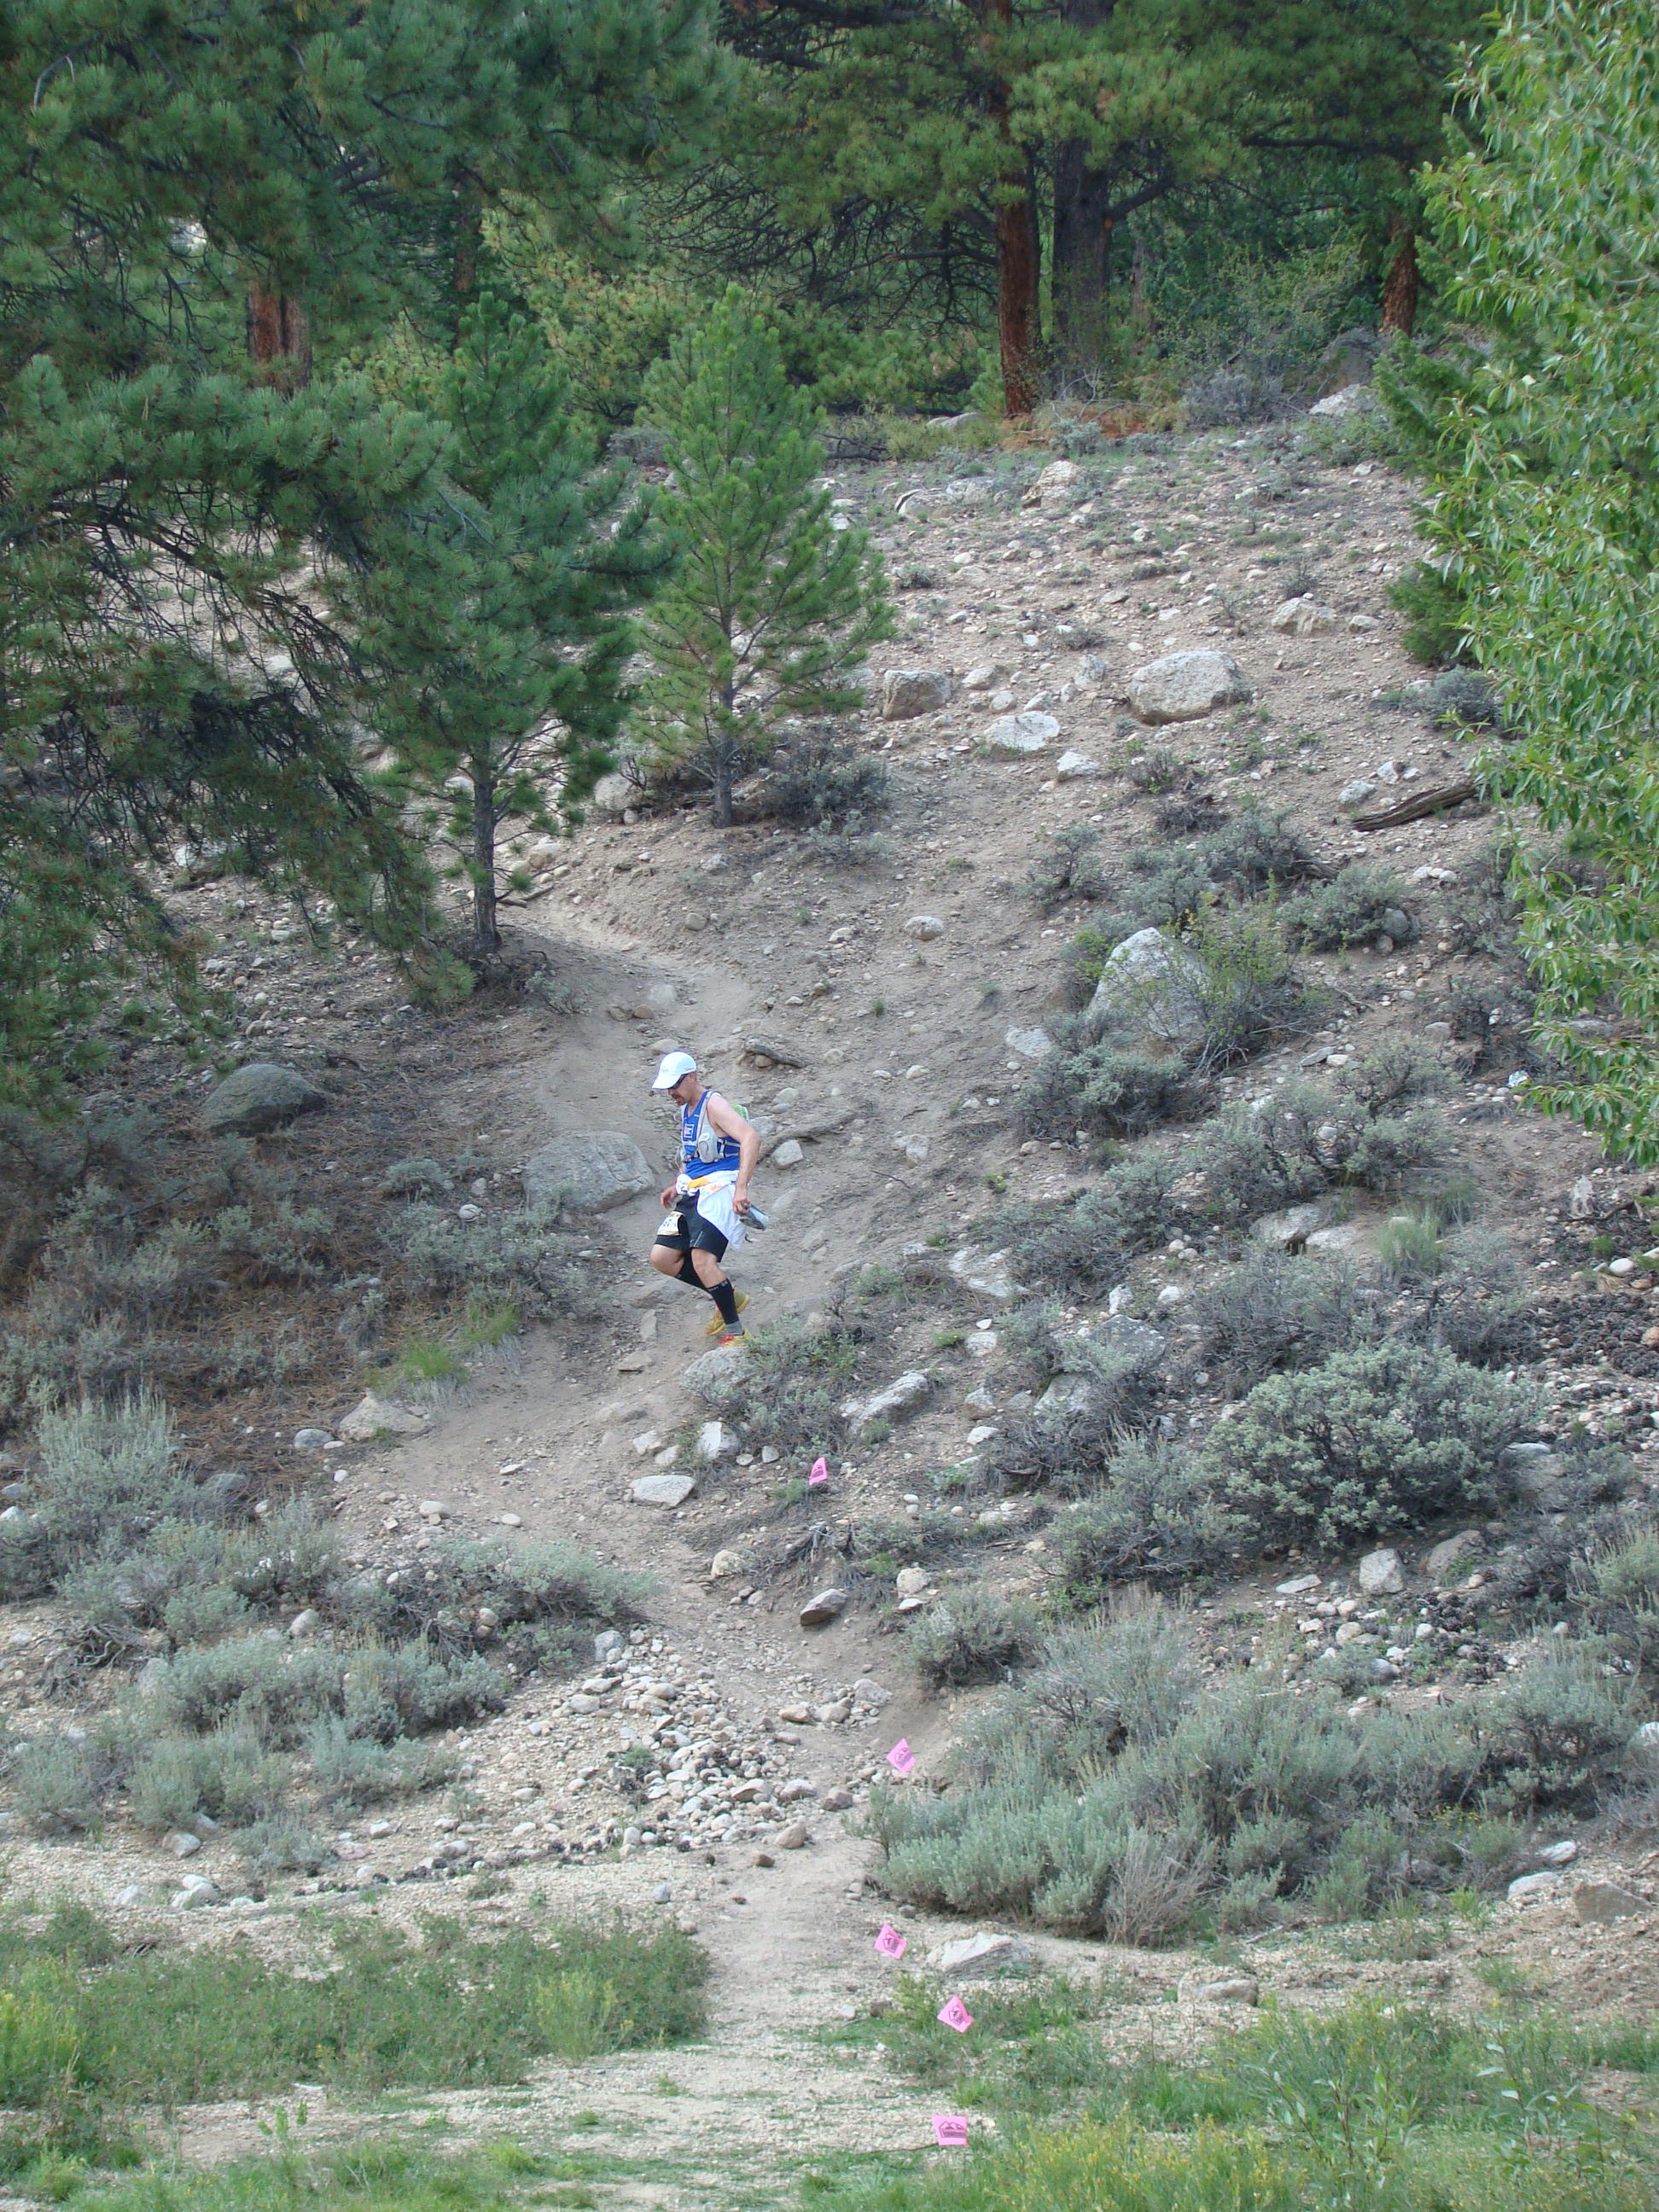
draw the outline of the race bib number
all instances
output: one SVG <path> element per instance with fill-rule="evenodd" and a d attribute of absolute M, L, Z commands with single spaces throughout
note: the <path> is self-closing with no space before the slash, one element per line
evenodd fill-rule
<path fill-rule="evenodd" d="M 680 1218 L 678 1212 L 668 1214 L 660 1225 L 658 1234 L 659 1237 L 667 1235 L 678 1235 L 680 1230 Z"/>

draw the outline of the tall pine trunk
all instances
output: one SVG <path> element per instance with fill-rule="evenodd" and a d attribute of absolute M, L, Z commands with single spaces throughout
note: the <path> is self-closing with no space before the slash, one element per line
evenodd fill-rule
<path fill-rule="evenodd" d="M 498 818 L 494 775 L 474 762 L 471 770 L 473 805 L 474 957 L 481 963 L 490 962 L 500 949 L 495 883 L 495 844 Z"/>
<path fill-rule="evenodd" d="M 268 368 L 274 379 L 295 390 L 310 383 L 312 371 L 312 349 L 307 319 L 297 299 L 256 285 L 248 291 L 246 302 L 247 351 L 252 361 Z"/>
<path fill-rule="evenodd" d="M 1401 225 L 1397 229 L 1400 242 L 1385 281 L 1382 297 L 1382 327 L 1384 331 L 1396 331 L 1408 337 L 1413 332 L 1418 301 L 1419 275 L 1415 234 L 1410 227 Z"/>
<path fill-rule="evenodd" d="M 1021 197 L 999 204 L 996 217 L 1000 354 L 1006 412 L 1012 416 L 1029 415 L 1036 403 L 1037 358 L 1040 334 L 1039 309 L 1040 257 L 1030 161 L 1012 145 L 1008 120 L 1009 86 L 999 77 L 993 88 L 991 107 L 1008 146 L 1009 166 L 1004 174 L 1004 185 L 1018 188 Z M 981 23 L 1004 32 L 1012 27 L 1013 0 L 981 0 Z"/>
<path fill-rule="evenodd" d="M 1083 147 L 1069 141 L 1057 149 L 1054 171 L 1052 276 L 1054 349 L 1058 364 L 1065 371 L 1084 371 L 1101 364 L 1108 332 L 1108 305 L 1113 220 L 1109 209 L 1109 180 L 1104 173 L 1088 167 Z"/>
<path fill-rule="evenodd" d="M 1113 227 L 1109 173 L 1091 166 L 1085 143 L 1066 140 L 1056 148 L 1054 161 L 1051 283 L 1055 356 L 1062 371 L 1085 371 L 1100 364 L 1103 357 L 1108 325 L 1108 292 Z M 1116 0 L 1061 0 L 1060 16 L 1068 25 L 1097 30 L 1109 22 Z"/>
<path fill-rule="evenodd" d="M 735 710 L 735 682 L 728 677 L 720 690 L 720 712 L 717 720 L 713 750 L 712 773 L 714 823 L 722 829 L 732 825 L 732 771 L 737 746 L 732 726 Z"/>

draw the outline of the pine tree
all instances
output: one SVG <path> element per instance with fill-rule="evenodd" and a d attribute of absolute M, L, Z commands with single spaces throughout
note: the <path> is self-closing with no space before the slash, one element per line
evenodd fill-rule
<path fill-rule="evenodd" d="M 732 167 L 761 181 L 770 225 L 812 244 L 795 259 L 839 272 L 836 243 L 849 234 L 879 233 L 887 255 L 941 301 L 978 288 L 995 299 L 1007 410 L 1024 412 L 1048 367 L 1063 378 L 1101 362 L 1113 263 L 1124 225 L 1143 207 L 1246 199 L 1273 215 L 1310 204 L 1369 223 L 1397 325 L 1414 296 L 1415 169 L 1438 149 L 1457 41 L 1478 36 L 1484 14 L 1474 0 L 775 0 L 764 9 L 732 8 L 725 33 L 754 67 L 725 135 Z M 1046 334 L 1042 314 L 1045 248 L 1051 309 Z"/>
<path fill-rule="evenodd" d="M 621 672 L 634 644 L 627 613 L 663 564 L 644 502 L 623 506 L 623 471 L 595 470 L 592 442 L 575 425 L 565 374 L 539 330 L 486 292 L 463 314 L 455 350 L 410 392 L 446 428 L 443 503 L 387 543 L 363 593 L 356 630 L 374 695 L 377 728 L 401 753 L 407 782 L 428 795 L 427 817 L 472 884 L 474 967 L 486 970 L 499 950 L 497 837 L 509 821 L 550 830 L 590 793 L 626 708 Z"/>
<path fill-rule="evenodd" d="M 614 161 L 644 158 L 705 106 L 720 73 L 708 62 L 706 0 L 636 9 L 625 0 L 149 0 L 140 14 L 115 0 L 18 0 L 0 16 L 0 1097 L 42 1099 L 82 1058 L 96 1006 L 136 970 L 185 991 L 192 960 L 155 887 L 178 845 L 362 916 L 432 985 L 454 974 L 433 933 L 425 866 L 365 745 L 363 661 L 345 611 L 362 599 L 365 570 L 414 533 L 387 521 L 443 512 L 442 430 L 376 393 L 345 365 L 399 313 L 451 324 L 476 212 L 514 192 L 568 212 L 593 199 Z"/>
<path fill-rule="evenodd" d="M 655 760 L 685 769 L 708 786 L 716 823 L 732 823 L 733 781 L 768 748 L 786 717 L 831 717 L 854 710 L 863 696 L 854 680 L 872 643 L 892 633 L 880 562 L 860 529 L 837 526 L 827 491 L 814 486 L 824 466 L 814 409 L 787 380 L 776 335 L 732 288 L 703 325 L 682 337 L 646 379 L 644 411 L 665 428 L 672 484 L 657 509 L 673 549 L 675 568 L 646 619 L 645 641 L 653 664 L 640 726 Z"/>

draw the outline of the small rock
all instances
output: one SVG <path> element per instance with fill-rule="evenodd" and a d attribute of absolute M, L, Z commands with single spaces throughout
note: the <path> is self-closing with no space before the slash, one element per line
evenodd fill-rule
<path fill-rule="evenodd" d="M 904 924 L 905 933 L 917 939 L 930 941 L 941 938 L 945 933 L 945 925 L 942 919 L 931 915 L 921 914 L 911 916 Z"/>
<path fill-rule="evenodd" d="M 1062 783 L 1091 779 L 1099 774 L 1098 763 L 1092 757 L 1072 749 L 1062 753 L 1057 763 L 1055 771 L 1056 781 Z"/>
<path fill-rule="evenodd" d="M 313 1427 L 306 1427 L 296 1431 L 294 1437 L 294 1449 L 308 1451 L 325 1449 L 335 1440 L 327 1430 Z"/>
<path fill-rule="evenodd" d="M 1129 700 L 1131 709 L 1139 720 L 1152 725 L 1200 719 L 1224 706 L 1249 702 L 1253 693 L 1242 668 L 1230 655 L 1210 650 L 1194 650 L 1165 656 L 1137 670 L 1130 678 Z"/>
<path fill-rule="evenodd" d="M 969 670 L 963 678 L 962 689 L 964 692 L 975 694 L 993 690 L 1007 672 L 997 665 L 983 665 Z"/>
<path fill-rule="evenodd" d="M 1427 1554 L 1424 1561 L 1424 1572 L 1431 1582 L 1441 1582 L 1470 1556 L 1479 1553 L 1484 1547 L 1484 1539 L 1480 1530 L 1468 1529 L 1437 1543 Z"/>
<path fill-rule="evenodd" d="M 911 1566 L 900 1569 L 896 1576 L 896 1594 L 902 1598 L 920 1595 L 928 1587 L 929 1577 L 926 1571 L 919 1567 Z"/>
<path fill-rule="evenodd" d="M 931 1378 L 922 1370 L 909 1370 L 861 1404 L 855 1402 L 848 1417 L 854 1436 L 861 1439 L 867 1429 L 878 1421 L 902 1419 L 921 1407 L 932 1393 Z"/>
<path fill-rule="evenodd" d="M 745 1561 L 743 1553 L 730 1548 L 724 1548 L 715 1553 L 711 1563 L 711 1579 L 720 1580 L 745 1571 Z"/>
<path fill-rule="evenodd" d="M 1024 1029 L 1011 1028 L 1005 1033 L 1005 1045 L 1020 1057 L 1033 1060 L 1043 1058 L 1053 1050 L 1053 1042 L 1042 1026 Z"/>
<path fill-rule="evenodd" d="M 1271 627 L 1276 631 L 1301 636 L 1326 634 L 1334 630 L 1337 619 L 1334 610 L 1314 599 L 1310 594 L 1282 601 L 1270 618 Z"/>
<path fill-rule="evenodd" d="M 804 1148 L 798 1139 L 791 1138 L 784 1140 L 772 1153 L 770 1164 L 774 1168 L 782 1170 L 790 1168 L 801 1163 L 805 1157 Z"/>
<path fill-rule="evenodd" d="M 202 1839 L 193 1833 L 181 1830 L 172 1834 L 168 1839 L 168 1847 L 174 1857 L 181 1860 L 192 1856 L 202 1849 Z"/>
<path fill-rule="evenodd" d="M 1354 614 L 1348 618 L 1347 628 L 1351 634 L 1367 634 L 1376 632 L 1380 626 L 1376 618 L 1363 614 Z"/>
<path fill-rule="evenodd" d="M 607 1629 L 595 1635 L 592 1640 L 592 1652 L 595 1662 L 601 1663 L 622 1655 L 625 1648 L 625 1639 L 620 1632 L 614 1629 Z"/>
<path fill-rule="evenodd" d="M 431 1416 L 424 1411 L 413 1409 L 380 1398 L 372 1392 L 368 1394 L 338 1426 L 340 1437 L 349 1442 L 368 1443 L 381 1436 L 411 1436 L 427 1433 L 431 1425 Z"/>
<path fill-rule="evenodd" d="M 301 1115 L 322 1110 L 330 1103 L 328 1095 L 291 1068 L 275 1064 L 253 1062 L 238 1068 L 210 1092 L 202 1109 L 203 1126 L 210 1133 L 252 1135 L 282 1127 Z"/>
<path fill-rule="evenodd" d="M 141 1882 L 128 1885 L 118 1893 L 113 1901 L 117 1908 L 126 1910 L 141 1909 L 151 1905 L 155 1901 L 155 1893 L 151 1888 Z"/>
<path fill-rule="evenodd" d="M 805 1821 L 798 1820 L 785 1827 L 775 1838 L 777 1847 L 784 1850 L 796 1850 L 804 1847 L 810 1842 L 810 1831 Z"/>
<path fill-rule="evenodd" d="M 630 1493 L 633 1502 L 672 1508 L 680 1506 L 696 1490 L 696 1478 L 686 1474 L 664 1474 L 640 1477 L 632 1484 Z"/>
<path fill-rule="evenodd" d="M 656 1178 L 635 1142 L 623 1133 L 597 1131 L 562 1137 L 532 1154 L 521 1170 L 524 1190 L 533 1205 L 562 1194 L 567 1206 L 579 1213 L 596 1213 L 615 1208 L 657 1187 Z"/>
<path fill-rule="evenodd" d="M 872 1678 L 860 1677 L 854 1684 L 854 1697 L 860 1705 L 879 1709 L 890 1701 L 890 1692 Z"/>
<path fill-rule="evenodd" d="M 1292 1252 L 1305 1244 L 1312 1232 L 1321 1227 L 1329 1209 L 1317 1201 L 1291 1206 L 1261 1218 L 1252 1226 L 1252 1234 L 1260 1243 Z"/>
<path fill-rule="evenodd" d="M 1578 1856 L 1579 1847 L 1576 1840 L 1567 1839 L 1540 1847 L 1534 1855 L 1542 1866 L 1552 1868 L 1560 1868 L 1572 1863 Z"/>
<path fill-rule="evenodd" d="M 954 1978 L 966 1978 L 993 1972 L 1012 1962 L 1017 1948 L 1014 1937 L 1007 1935 L 981 1933 L 945 1943 L 929 1954 L 927 1963 L 941 1973 Z"/>
<path fill-rule="evenodd" d="M 1579 1883 L 1573 1893 L 1572 1902 L 1575 1917 L 1581 1923 L 1603 1923 L 1644 1914 L 1649 1909 L 1648 1901 L 1613 1882 Z"/>
<path fill-rule="evenodd" d="M 216 1904 L 220 1898 L 220 1893 L 216 1884 L 205 1877 L 196 1876 L 191 1878 L 172 1899 L 173 1908 L 180 1910 L 191 1910 Z"/>
<path fill-rule="evenodd" d="M 288 1632 L 291 1638 L 302 1638 L 314 1635 L 322 1625 L 322 1619 L 319 1611 L 312 1607 L 301 1610 L 290 1622 Z"/>
<path fill-rule="evenodd" d="M 848 1810 L 852 1808 L 854 1802 L 851 1793 L 844 1788 L 836 1787 L 827 1792 L 820 1801 L 822 1810 L 831 1813 Z"/>
<path fill-rule="evenodd" d="M 1300 1596 L 1321 1586 L 1322 1578 L 1317 1573 L 1307 1573 L 1291 1578 L 1276 1586 L 1275 1595 L 1285 1597 Z"/>
<path fill-rule="evenodd" d="M 1030 755 L 1043 750 L 1049 741 L 1058 735 L 1060 726 L 1056 717 L 1044 712 L 1024 712 L 1002 714 L 990 726 L 989 740 L 992 750 L 1011 755 Z"/>
<path fill-rule="evenodd" d="M 417 1510 L 421 1519 L 434 1522 L 441 1522 L 453 1516 L 453 1508 L 446 1502 L 433 1498 L 419 1501 Z"/>
<path fill-rule="evenodd" d="M 839 1616 L 848 1602 L 848 1592 L 837 1587 L 830 1587 L 817 1592 L 799 1609 L 799 1620 L 803 1628 L 827 1625 Z"/>
<path fill-rule="evenodd" d="M 1162 1286 L 1157 1295 L 1156 1304 L 1162 1309 L 1170 1309 L 1183 1301 L 1186 1294 L 1182 1285 L 1174 1282 Z"/>
<path fill-rule="evenodd" d="M 652 1893 L 653 1902 L 662 1906 L 670 1904 L 672 1899 L 672 1887 L 665 1881 L 654 1886 Z"/>
<path fill-rule="evenodd" d="M 1397 1551 L 1383 1547 L 1367 1554 L 1359 1562 L 1358 1578 L 1362 1593 L 1369 1597 L 1398 1594 L 1405 1588 L 1401 1560 Z"/>
<path fill-rule="evenodd" d="M 738 1438 L 717 1419 L 702 1424 L 699 1431 L 699 1455 L 706 1463 L 712 1464 L 736 1455 Z"/>
<path fill-rule="evenodd" d="M 775 1800 L 779 1804 L 793 1803 L 817 1797 L 817 1786 L 807 1777 L 793 1778 L 776 1788 L 774 1793 Z"/>
<path fill-rule="evenodd" d="M 1354 779 L 1345 785 L 1338 795 L 1338 804 L 1345 809 L 1353 810 L 1362 806 L 1375 795 L 1376 788 L 1376 783 L 1362 777 Z"/>
<path fill-rule="evenodd" d="M 912 669 L 888 670 L 882 679 L 882 717 L 890 720 L 909 719 L 949 706 L 951 695 L 951 679 L 949 672 Z"/>
<path fill-rule="evenodd" d="M 758 1849 L 750 1855 L 750 1863 L 756 1868 L 769 1869 L 775 1866 L 776 1861 L 772 1852 L 764 1849 Z"/>
<path fill-rule="evenodd" d="M 1560 1887 L 1560 1878 L 1557 1874 L 1546 1872 L 1533 1874 L 1517 1878 L 1508 1885 L 1505 1896 L 1510 1904 L 1519 1905 L 1539 1902 L 1553 1896 Z"/>

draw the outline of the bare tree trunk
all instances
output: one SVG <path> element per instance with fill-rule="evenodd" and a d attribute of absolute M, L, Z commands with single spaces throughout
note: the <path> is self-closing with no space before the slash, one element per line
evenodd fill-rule
<path fill-rule="evenodd" d="M 1090 166 L 1085 143 L 1069 140 L 1057 147 L 1054 167 L 1051 284 L 1055 354 L 1062 370 L 1088 370 L 1103 359 L 1108 325 L 1108 291 L 1113 229 L 1109 173 Z M 1061 0 L 1060 15 L 1066 23 L 1086 29 L 1097 29 L 1109 22 L 1116 0 Z"/>
<path fill-rule="evenodd" d="M 1020 187 L 1021 198 L 999 205 L 996 216 L 1000 352 L 1006 412 L 1012 416 L 1029 415 L 1036 401 L 1036 375 L 1039 340 L 1039 290 L 1040 261 L 1030 164 L 1012 144 L 1008 123 L 1008 87 L 998 80 L 992 95 L 992 111 L 1008 144 L 1009 163 L 1004 183 Z M 1006 30 L 1012 24 L 1012 0 L 981 0 L 981 23 Z"/>
<path fill-rule="evenodd" d="M 1382 299 L 1382 325 L 1384 331 L 1395 331 L 1408 337 L 1413 333 L 1418 301 L 1419 276 L 1415 234 L 1411 227 L 1398 223 L 1395 228 L 1401 241 L 1385 281 Z"/>
<path fill-rule="evenodd" d="M 736 684 L 728 678 L 722 688 L 720 700 L 721 713 L 716 726 L 713 752 L 713 809 L 715 825 L 723 828 L 732 826 L 733 815 L 732 790 L 733 764 L 738 745 L 732 732 Z"/>
<path fill-rule="evenodd" d="M 493 775 L 474 763 L 471 771 L 473 801 L 474 954 L 480 963 L 488 963 L 499 951 L 501 942 L 497 921 L 495 872 L 495 842 L 498 820 Z"/>
<path fill-rule="evenodd" d="M 1068 142 L 1057 150 L 1054 177 L 1052 277 L 1054 349 L 1059 364 L 1066 370 L 1085 370 L 1099 364 L 1103 356 L 1108 330 L 1108 304 L 1113 218 L 1109 211 L 1109 179 L 1103 173 L 1087 168 L 1082 147 Z"/>
<path fill-rule="evenodd" d="M 309 384 L 312 374 L 312 349 L 307 319 L 297 299 L 255 286 L 246 295 L 246 331 L 248 356 L 257 363 L 270 368 L 274 377 L 295 390 Z"/>

